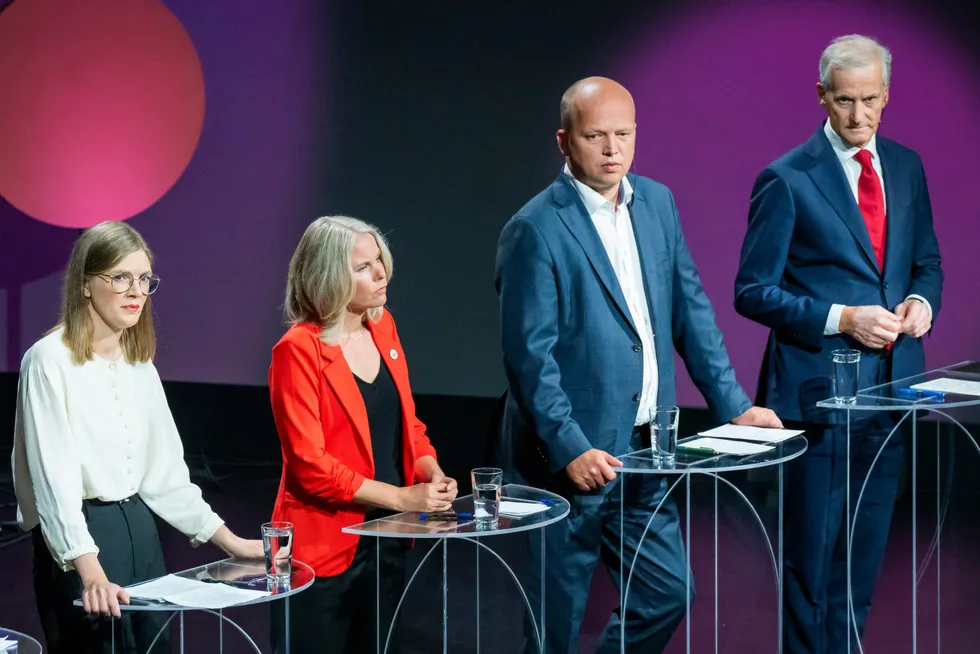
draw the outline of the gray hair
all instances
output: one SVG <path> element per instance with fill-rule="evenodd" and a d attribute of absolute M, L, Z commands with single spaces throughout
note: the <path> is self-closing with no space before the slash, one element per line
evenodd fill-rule
<path fill-rule="evenodd" d="M 376 227 L 358 219 L 346 216 L 325 216 L 317 219 L 306 229 L 290 261 L 285 300 L 285 315 L 290 324 L 313 322 L 321 326 L 320 339 L 327 344 L 333 345 L 338 343 L 343 329 L 345 312 L 356 291 L 356 286 L 351 258 L 357 234 L 371 234 L 376 240 L 387 279 L 392 279 L 393 261 L 386 240 Z M 384 308 L 376 307 L 367 311 L 367 318 L 373 322 L 380 321 Z"/>
<path fill-rule="evenodd" d="M 832 74 L 833 70 L 862 68 L 876 62 L 881 64 L 883 85 L 887 86 L 890 81 L 892 56 L 888 49 L 873 39 L 862 35 L 852 34 L 834 39 L 823 52 L 820 58 L 819 65 L 820 85 L 824 91 L 833 91 L 833 85 Z"/>

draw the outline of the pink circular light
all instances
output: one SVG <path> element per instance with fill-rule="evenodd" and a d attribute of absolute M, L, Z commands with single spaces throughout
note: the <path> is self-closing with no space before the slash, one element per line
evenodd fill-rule
<path fill-rule="evenodd" d="M 175 16 L 156 0 L 17 0 L 0 14 L 0 89 L 4 89 L 0 110 L 0 194 L 21 211 L 45 223 L 81 229 L 105 220 L 125 220 L 151 206 L 173 186 L 191 160 L 202 130 L 205 103 L 203 73 L 192 41 Z"/>

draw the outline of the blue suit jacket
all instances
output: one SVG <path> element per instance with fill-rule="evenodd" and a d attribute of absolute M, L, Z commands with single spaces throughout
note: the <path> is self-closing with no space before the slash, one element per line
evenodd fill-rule
<path fill-rule="evenodd" d="M 879 355 L 845 334 L 827 336 L 823 334 L 831 304 L 878 305 L 892 310 L 912 293 L 928 299 L 935 319 L 940 311 L 943 277 L 922 161 L 915 152 L 878 135 L 877 142 L 885 186 L 887 225 L 884 271 L 879 270 L 864 221 L 840 163 L 821 126 L 809 140 L 774 162 L 758 176 L 752 192 L 748 229 L 741 252 L 741 261 L 735 284 L 735 309 L 742 315 L 771 328 L 760 377 L 758 402 L 774 409 L 784 419 L 826 423 L 832 418 L 813 404 L 832 395 L 830 350 L 853 347 L 869 355 Z M 922 340 L 900 335 L 892 350 L 892 379 L 908 377 L 925 370 Z M 861 366 L 859 388 L 876 385 L 877 366 Z"/>
<path fill-rule="evenodd" d="M 500 300 L 503 355 L 509 386 L 499 436 L 500 456 L 529 483 L 542 483 L 593 446 L 615 455 L 628 451 L 642 384 L 643 362 L 640 340 L 624 296 L 600 238 L 577 191 L 563 173 L 556 181 L 521 209 L 504 227 L 497 247 L 496 286 Z M 654 330 L 659 373 L 659 405 L 676 404 L 673 347 L 679 351 L 693 379 L 719 421 L 728 421 L 746 411 L 752 404 L 735 379 L 714 316 L 682 234 L 673 197 L 666 187 L 645 177 L 628 176 L 635 192 L 629 206 Z"/>

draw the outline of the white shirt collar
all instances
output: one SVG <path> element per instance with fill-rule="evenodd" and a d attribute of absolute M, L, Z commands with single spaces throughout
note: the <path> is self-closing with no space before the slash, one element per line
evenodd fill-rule
<path fill-rule="evenodd" d="M 829 119 L 824 124 L 824 134 L 832 146 L 837 157 L 842 162 L 853 158 L 861 148 L 854 147 L 846 144 L 838 134 L 832 129 Z M 872 160 L 878 160 L 878 155 L 876 145 L 876 133 L 864 148 L 870 152 L 872 156 Z"/>
<path fill-rule="evenodd" d="M 562 172 L 567 176 L 582 199 L 587 211 L 590 216 L 594 214 L 607 203 L 612 203 L 594 190 L 575 178 L 566 162 Z M 632 198 L 633 190 L 631 185 L 625 175 L 621 182 L 620 199 L 620 204 L 628 204 Z"/>

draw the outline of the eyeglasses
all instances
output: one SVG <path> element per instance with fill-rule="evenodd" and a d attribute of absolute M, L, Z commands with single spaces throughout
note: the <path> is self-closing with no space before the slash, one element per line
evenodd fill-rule
<path fill-rule="evenodd" d="M 122 272 L 111 275 L 100 273 L 94 274 L 97 276 L 110 283 L 113 292 L 120 294 L 128 292 L 132 287 L 135 282 L 133 275 L 127 272 Z M 153 294 L 159 286 L 160 278 L 156 275 L 144 275 L 139 278 L 139 286 L 142 292 L 147 295 Z"/>

